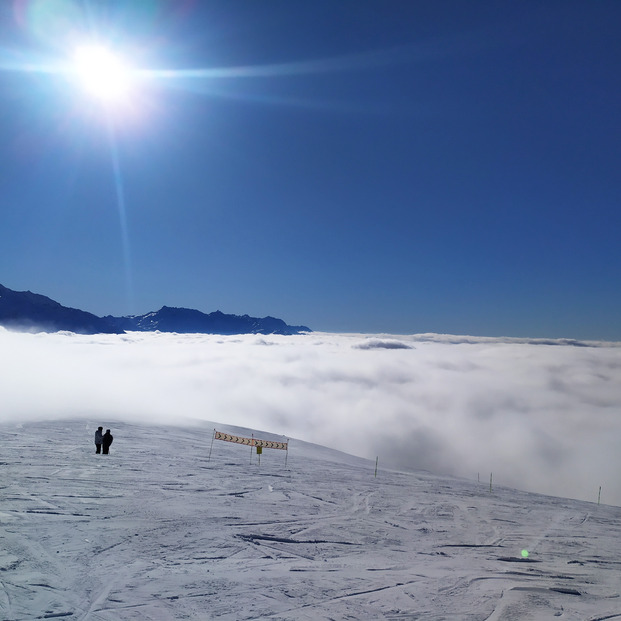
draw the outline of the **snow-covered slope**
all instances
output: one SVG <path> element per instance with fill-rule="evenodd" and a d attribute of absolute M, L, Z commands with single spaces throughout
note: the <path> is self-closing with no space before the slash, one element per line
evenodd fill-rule
<path fill-rule="evenodd" d="M 73 421 L 1 425 L 0 546 L 0 619 L 9 620 L 64 618 L 85 620 L 250 619 L 356 619 L 479 620 L 576 619 L 592 621 L 621 618 L 621 508 L 531 494 L 472 481 L 415 473 L 380 470 L 374 477 L 375 463 L 291 439 L 289 452 L 264 449 L 260 462 L 248 447 L 212 440 L 213 425 L 188 428 Z M 115 439 L 109 456 L 95 455 L 93 435 L 98 424 L 111 428 Z M 257 431 L 245 431 L 263 439 L 283 439 Z M 216 425 L 219 430 L 240 433 L 239 429 Z"/>

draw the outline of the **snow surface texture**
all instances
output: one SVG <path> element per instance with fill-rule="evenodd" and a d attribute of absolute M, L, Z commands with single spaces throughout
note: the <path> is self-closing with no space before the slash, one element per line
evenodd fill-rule
<path fill-rule="evenodd" d="M 0 496 L 0 617 L 6 621 L 61 618 L 93 621 L 193 619 L 277 619 L 286 620 L 349 619 L 511 621 L 554 619 L 596 621 L 621 618 L 621 508 L 537 495 L 454 478 L 381 470 L 374 476 L 375 463 L 291 439 L 289 452 L 264 450 L 260 463 L 249 447 L 214 441 L 209 425 L 193 428 L 120 424 L 110 425 L 114 438 L 110 455 L 95 455 L 93 436 L 100 419 L 0 425 L 2 453 Z M 220 426 L 223 431 L 275 440 L 284 438 L 256 431 Z"/>
<path fill-rule="evenodd" d="M 124 335 L 16 334 L 0 329 L 0 422 L 89 417 L 109 421 L 160 423 L 208 420 L 273 431 L 375 460 L 378 455 L 382 466 L 454 475 L 476 480 L 478 475 L 524 490 L 597 502 L 600 488 L 602 503 L 621 505 L 621 346 L 617 343 L 578 343 L 571 341 L 478 338 L 431 334 L 411 336 L 314 334 L 303 336 L 223 336 L 132 333 Z"/>

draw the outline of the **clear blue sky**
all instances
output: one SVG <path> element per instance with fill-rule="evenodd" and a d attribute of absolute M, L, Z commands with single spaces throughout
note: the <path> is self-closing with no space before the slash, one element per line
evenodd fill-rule
<path fill-rule="evenodd" d="M 223 0 L 119 2 L 32 0 L 1 3 L 0 17 L 0 283 L 17 290 L 29 289 L 102 316 L 144 313 L 166 305 L 259 316 L 272 315 L 319 330 L 404 333 L 435 332 L 497 336 L 564 337 L 621 340 L 621 122 L 621 2 L 488 2 L 381 0 Z M 97 38 L 142 71 L 130 106 L 113 108 L 83 95 L 65 74 L 49 69 L 68 59 L 71 45 L 80 38 Z"/>

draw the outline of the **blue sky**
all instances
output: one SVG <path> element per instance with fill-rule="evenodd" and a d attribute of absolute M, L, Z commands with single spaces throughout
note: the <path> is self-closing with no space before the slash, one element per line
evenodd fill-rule
<path fill-rule="evenodd" d="M 408 333 L 433 332 L 495 336 L 560 337 L 621 340 L 620 163 L 621 5 L 614 2 L 476 2 L 344 1 L 84 2 L 30 0 L 0 5 L 0 283 L 15 290 L 29 289 L 102 316 L 142 313 L 167 305 L 280 318 L 323 331 Z M 112 106 L 87 98 L 63 72 L 49 70 L 68 59 L 77 39 L 97 39 L 142 72 L 129 106 Z"/>

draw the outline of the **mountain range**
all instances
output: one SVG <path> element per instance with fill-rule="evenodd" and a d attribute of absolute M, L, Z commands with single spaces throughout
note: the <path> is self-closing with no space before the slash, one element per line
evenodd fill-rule
<path fill-rule="evenodd" d="M 128 331 L 153 331 L 182 333 L 231 334 L 273 334 L 290 335 L 312 331 L 307 326 L 290 326 L 281 319 L 270 317 L 259 318 L 242 315 L 227 314 L 217 311 L 207 314 L 197 310 L 164 306 L 157 311 L 139 315 L 116 317 L 111 315 L 100 317 L 82 310 L 66 307 L 46 296 L 28 291 L 19 292 L 0 285 L 0 325 L 12 330 L 40 332 L 70 331 L 81 334 L 94 334 L 98 333 L 119 334 Z"/>

